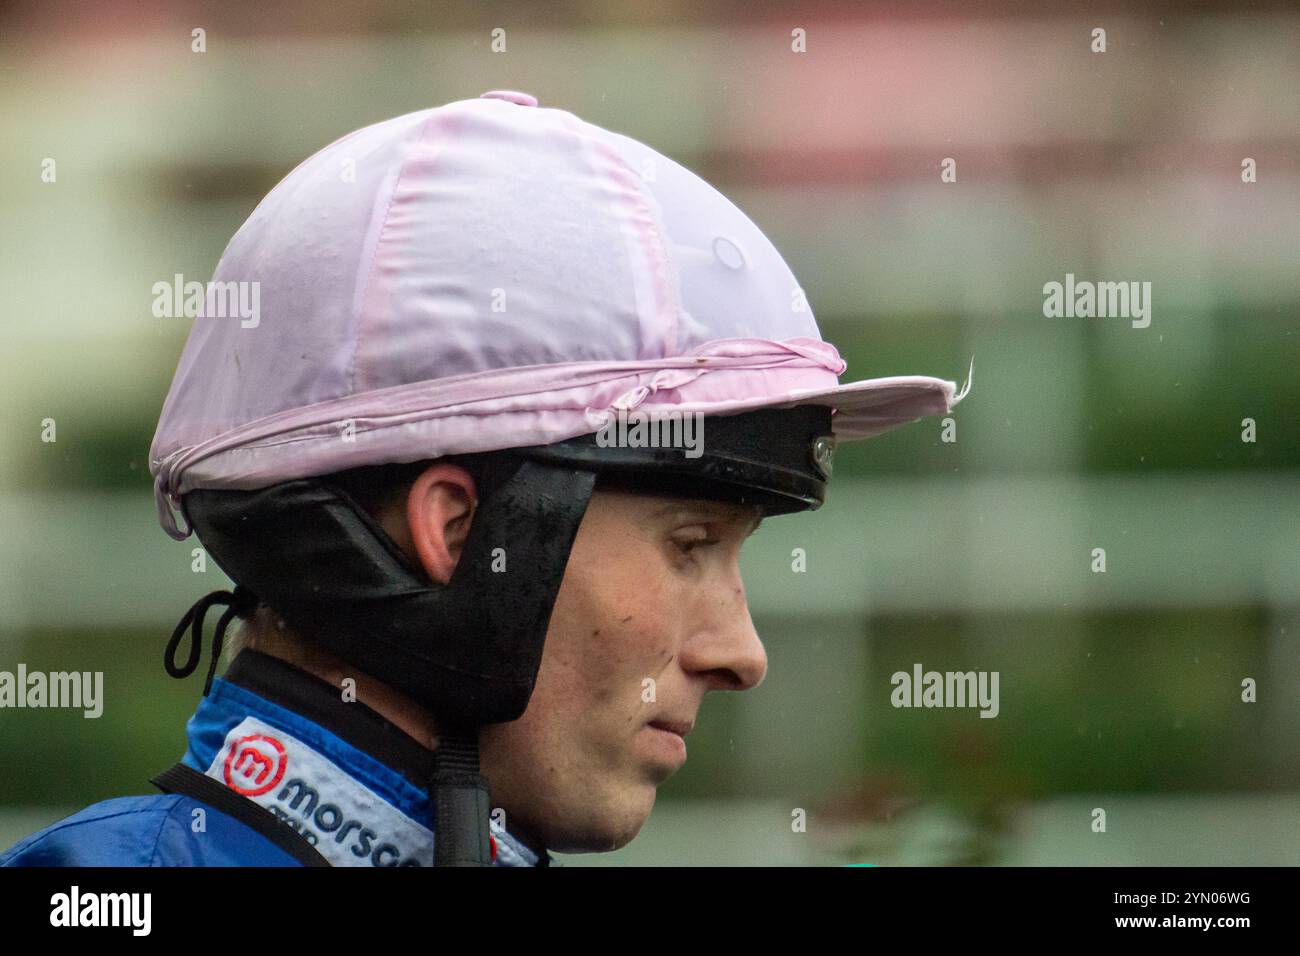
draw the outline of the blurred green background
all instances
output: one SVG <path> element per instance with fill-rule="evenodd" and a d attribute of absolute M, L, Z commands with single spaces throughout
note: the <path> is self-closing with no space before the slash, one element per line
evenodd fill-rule
<path fill-rule="evenodd" d="M 225 243 L 267 190 L 304 157 L 356 127 L 497 88 L 516 89 L 648 143 L 713 182 L 765 230 L 798 275 L 826 338 L 838 344 L 853 378 L 909 373 L 976 380 L 947 443 L 937 418 L 840 450 L 829 501 L 818 514 L 767 521 L 744 557 L 751 607 L 771 664 L 761 688 L 706 699 L 686 767 L 665 786 L 643 834 L 624 851 L 565 863 L 883 863 L 1213 864 L 1300 863 L 1300 228 L 1300 14 L 1286 5 L 1063 5 L 1050 14 L 1024 4 L 912 5 L 697 3 L 293 3 L 16 3 L 0 8 L 0 210 L 0 670 L 103 670 L 107 706 L 96 721 L 69 711 L 0 709 L 0 847 L 86 803 L 148 789 L 147 778 L 179 757 L 202 682 L 168 680 L 160 661 L 169 631 L 194 599 L 227 583 L 218 570 L 190 572 L 194 540 L 172 542 L 156 524 L 146 454 L 188 324 L 150 315 L 153 282 L 210 275 Z M 892 708 L 890 674 L 924 668 L 1000 672 L 1001 714 Z M 1042 286 L 1065 278 L 1151 281 L 1154 305 L 1149 329 L 1118 319 L 1045 319 Z M 1107 833 L 1090 832 L 1092 807 L 1107 809 Z M 1106 574 L 1089 570 L 1094 547 L 1107 549 Z M 1258 703 L 1240 701 L 1245 677 L 1258 681 Z M 791 571 L 791 549 L 807 550 L 807 573 Z M 1094 27 L 1107 30 L 1107 52 L 1090 52 Z M 940 163 L 956 159 L 957 182 L 940 182 Z M 1257 161 L 1258 182 L 1241 181 L 1243 158 Z M 807 31 L 807 53 L 790 52 L 795 28 Z M 506 52 L 490 52 L 492 29 L 506 30 Z M 207 52 L 190 52 L 193 29 L 205 29 Z M 40 441 L 45 418 L 57 422 L 57 442 Z M 41 181 L 44 159 L 57 161 L 57 182 Z M 1257 441 L 1242 442 L 1244 418 L 1257 422 Z M 807 811 L 807 832 L 792 832 L 794 810 Z"/>

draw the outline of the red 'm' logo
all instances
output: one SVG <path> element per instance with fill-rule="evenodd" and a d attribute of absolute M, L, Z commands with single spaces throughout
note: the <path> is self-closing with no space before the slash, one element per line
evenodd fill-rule
<path fill-rule="evenodd" d="M 226 784 L 233 790 L 247 796 L 255 796 L 268 792 L 278 784 L 284 775 L 287 765 L 287 754 L 282 744 L 273 737 L 260 734 L 252 734 L 241 738 L 233 743 L 224 765 L 224 776 Z"/>

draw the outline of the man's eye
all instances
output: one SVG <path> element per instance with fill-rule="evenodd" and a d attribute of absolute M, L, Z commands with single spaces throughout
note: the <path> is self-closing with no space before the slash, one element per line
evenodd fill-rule
<path fill-rule="evenodd" d="M 699 547 L 713 545 L 719 543 L 718 539 L 708 538 L 690 538 L 688 539 L 674 539 L 673 542 L 677 549 L 683 554 L 690 554 Z"/>

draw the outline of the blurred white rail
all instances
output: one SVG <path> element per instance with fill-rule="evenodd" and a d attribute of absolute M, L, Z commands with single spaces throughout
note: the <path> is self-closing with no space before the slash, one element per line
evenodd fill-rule
<path fill-rule="evenodd" d="M 1280 474 L 1077 478 L 1051 476 L 834 481 L 827 506 L 815 514 L 770 519 L 747 547 L 744 565 L 752 612 L 757 615 L 862 617 L 875 612 L 1263 605 L 1285 607 L 1300 603 L 1300 475 Z M 197 538 L 174 543 L 157 525 L 152 502 L 143 494 L 9 495 L 0 495 L 0 627 L 170 626 L 196 597 L 229 583 L 210 559 L 205 575 L 190 571 Z M 1107 573 L 1090 572 L 1090 551 L 1106 548 Z M 792 572 L 792 548 L 807 550 L 807 573 Z"/>
<path fill-rule="evenodd" d="M 1300 603 L 1300 475 L 1285 472 L 1255 475 L 1115 477 L 1007 476 L 965 480 L 944 478 L 832 483 L 827 505 L 811 516 L 772 520 L 758 533 L 747 561 L 747 584 L 754 613 L 841 614 L 914 610 L 1028 610 L 1052 608 L 1185 607 L 1260 603 L 1282 607 Z M 790 552 L 795 546 L 808 549 L 807 573 L 792 574 Z M 1107 573 L 1091 573 L 1091 550 L 1105 548 Z"/>

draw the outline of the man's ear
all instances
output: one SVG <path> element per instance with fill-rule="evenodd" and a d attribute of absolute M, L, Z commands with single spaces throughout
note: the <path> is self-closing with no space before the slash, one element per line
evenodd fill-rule
<path fill-rule="evenodd" d="M 406 513 L 412 544 L 419 562 L 433 581 L 444 584 L 449 583 L 467 537 L 477 501 L 474 481 L 467 471 L 456 465 L 441 463 L 432 465 L 419 475 L 408 492 Z"/>

